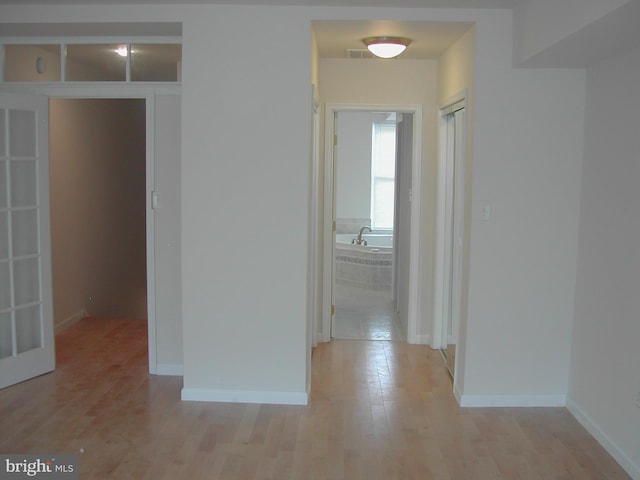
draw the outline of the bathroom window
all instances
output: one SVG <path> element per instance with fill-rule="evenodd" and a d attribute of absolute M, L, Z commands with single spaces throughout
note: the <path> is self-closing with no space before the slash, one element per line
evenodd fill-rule
<path fill-rule="evenodd" d="M 394 223 L 396 144 L 396 123 L 373 123 L 372 142 L 372 163 L 371 210 L 372 228 L 376 230 L 393 229 Z"/>

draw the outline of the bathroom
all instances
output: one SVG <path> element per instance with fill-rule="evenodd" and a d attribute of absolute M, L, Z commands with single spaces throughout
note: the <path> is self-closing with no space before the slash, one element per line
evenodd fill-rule
<path fill-rule="evenodd" d="M 402 220 L 401 204 L 397 201 L 400 179 L 410 176 L 410 171 L 401 177 L 402 157 L 411 158 L 411 150 L 403 156 L 400 139 L 403 131 L 412 131 L 407 127 L 411 121 L 411 115 L 397 112 L 365 111 L 337 111 L 336 118 L 337 136 L 335 178 L 336 212 L 336 225 L 334 265 L 334 297 L 335 313 L 333 319 L 332 338 L 339 339 L 379 340 L 406 340 L 406 331 L 398 317 L 398 310 L 402 307 L 398 303 L 398 233 L 403 230 L 399 224 Z"/>

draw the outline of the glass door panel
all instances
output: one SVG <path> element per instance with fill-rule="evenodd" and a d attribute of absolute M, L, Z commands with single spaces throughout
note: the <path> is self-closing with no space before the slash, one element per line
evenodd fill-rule
<path fill-rule="evenodd" d="M 35 112 L 31 111 L 15 110 L 9 110 L 9 131 L 10 155 L 16 157 L 36 157 L 36 119 Z"/>
<path fill-rule="evenodd" d="M 55 363 L 51 298 L 49 221 L 48 212 L 48 99 L 44 97 L 0 93 L 0 389 L 54 369 Z"/>
<path fill-rule="evenodd" d="M 0 313 L 0 359 L 5 358 L 12 356 L 13 352 L 12 328 L 11 317 L 10 313 Z"/>
<path fill-rule="evenodd" d="M 16 310 L 15 315 L 16 334 L 17 344 L 17 352 L 18 354 L 42 347 L 42 335 L 40 307 L 35 306 Z"/>

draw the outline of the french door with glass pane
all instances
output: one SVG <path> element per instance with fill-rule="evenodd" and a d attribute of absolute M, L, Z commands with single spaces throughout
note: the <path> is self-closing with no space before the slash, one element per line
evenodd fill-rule
<path fill-rule="evenodd" d="M 49 210 L 48 125 L 48 101 L 46 97 L 0 93 L 0 389 L 53 370 L 55 366 L 52 305 Z"/>

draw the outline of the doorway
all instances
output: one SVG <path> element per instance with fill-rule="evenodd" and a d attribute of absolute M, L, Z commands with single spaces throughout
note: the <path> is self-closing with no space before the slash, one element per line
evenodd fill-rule
<path fill-rule="evenodd" d="M 438 235 L 436 239 L 436 275 L 434 301 L 434 348 L 440 348 L 451 376 L 455 378 L 456 353 L 461 313 L 462 283 L 462 264 L 464 239 L 466 146 L 466 92 L 462 92 L 440 109 L 440 121 L 439 125 L 440 145 L 439 160 L 437 229 Z M 485 211 L 484 216 L 489 215 L 491 211 Z"/>
<path fill-rule="evenodd" d="M 421 106 L 339 105 L 327 104 L 325 132 L 325 252 L 323 312 L 323 339 L 328 342 L 332 338 L 403 340 L 416 343 L 417 296 L 419 280 L 420 208 Z M 394 125 L 392 149 L 396 154 L 391 164 L 394 168 L 393 179 L 385 178 L 374 179 L 372 154 L 376 129 L 376 125 Z M 386 223 L 375 219 L 375 196 L 372 192 L 376 189 L 387 191 L 387 200 L 381 203 L 387 210 Z M 357 142 L 341 133 L 341 124 L 347 124 L 346 131 L 357 129 L 365 132 L 364 139 Z M 340 196 L 349 198 L 346 208 L 340 204 Z M 377 179 L 387 184 L 375 186 Z"/>
<path fill-rule="evenodd" d="M 86 316 L 142 320 L 146 331 L 147 309 L 146 213 L 146 100 L 138 98 L 51 98 L 49 103 L 50 127 L 50 179 L 53 298 L 56 331 L 60 331 Z"/>
<path fill-rule="evenodd" d="M 342 111 L 336 115 L 337 132 L 335 185 L 336 201 L 335 286 L 334 300 L 335 310 L 331 337 L 338 339 L 379 340 L 400 340 L 406 338 L 399 321 L 396 291 L 398 244 L 397 240 L 399 219 L 395 209 L 400 210 L 395 198 L 400 185 L 399 171 L 411 163 L 411 150 L 399 144 L 398 132 L 405 126 L 400 112 Z"/>

